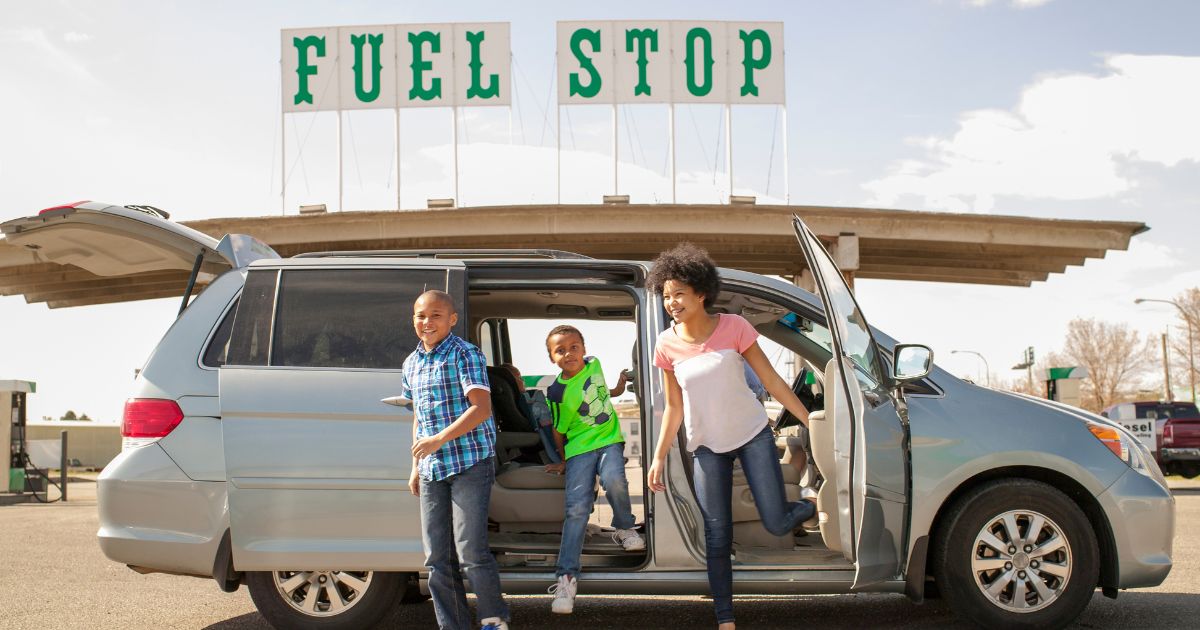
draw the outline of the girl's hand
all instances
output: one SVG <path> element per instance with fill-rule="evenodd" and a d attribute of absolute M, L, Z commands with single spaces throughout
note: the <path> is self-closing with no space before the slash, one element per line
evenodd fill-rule
<path fill-rule="evenodd" d="M 661 492 L 665 490 L 664 476 L 666 465 L 665 459 L 658 459 L 656 458 L 649 469 L 648 476 L 648 481 L 649 487 L 652 492 Z"/>

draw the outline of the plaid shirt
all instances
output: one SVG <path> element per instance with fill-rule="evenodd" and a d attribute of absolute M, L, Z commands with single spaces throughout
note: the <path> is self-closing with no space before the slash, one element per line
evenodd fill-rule
<path fill-rule="evenodd" d="M 471 406 L 466 394 L 473 389 L 491 390 L 486 371 L 486 359 L 478 348 L 451 333 L 431 351 L 426 351 L 420 342 L 404 362 L 402 386 L 406 396 L 412 399 L 417 439 L 433 436 L 457 420 Z M 419 476 L 426 481 L 441 480 L 456 474 L 493 455 L 496 433 L 494 420 L 490 417 L 467 433 L 445 444 L 437 451 L 419 461 Z"/>

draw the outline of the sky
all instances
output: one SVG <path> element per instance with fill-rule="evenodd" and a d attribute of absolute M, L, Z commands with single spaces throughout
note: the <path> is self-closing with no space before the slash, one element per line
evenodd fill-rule
<path fill-rule="evenodd" d="M 425 3 L 371 2 L 97 2 L 4 0 L 0 10 L 0 221 L 28 215 L 42 208 L 80 199 L 156 205 L 179 220 L 292 213 L 304 202 L 338 207 L 335 114 L 293 114 L 280 124 L 280 29 L 339 25 L 501 21 L 512 24 L 513 107 L 463 109 L 459 121 L 460 205 L 555 202 L 554 50 L 556 21 L 626 19 L 764 20 L 784 22 L 787 138 L 781 109 L 762 106 L 733 109 L 734 192 L 780 202 L 786 190 L 792 203 L 1144 222 L 1151 227 L 1128 248 L 1024 288 L 859 279 L 855 290 L 868 321 L 902 341 L 930 345 L 944 369 L 983 381 L 982 360 L 953 350 L 975 350 L 986 358 L 994 378 L 1008 379 L 1027 345 L 1042 355 L 1061 348 L 1068 321 L 1079 316 L 1124 323 L 1155 338 L 1175 322 L 1169 305 L 1133 305 L 1136 297 L 1169 299 L 1200 282 L 1200 42 L 1195 36 L 1200 4 L 1185 1 L 955 0 L 788 2 Z M 173 320 L 177 299 L 55 310 L 0 296 L 0 378 L 37 381 L 29 416 L 59 416 L 68 409 L 116 423 L 134 374 Z M 396 207 L 393 115 L 387 111 L 360 111 L 343 117 L 343 208 L 348 211 Z M 433 108 L 401 114 L 399 194 L 404 208 L 422 208 L 429 197 L 454 197 L 450 111 Z M 612 189 L 611 108 L 564 107 L 561 122 L 563 202 L 595 202 Z M 678 106 L 676 110 L 679 201 L 712 203 L 728 196 L 720 106 Z M 621 190 L 636 202 L 668 201 L 666 106 L 621 106 L 618 126 Z M 517 361 L 526 372 L 549 371 L 543 356 L 532 350 Z M 614 373 L 628 360 L 614 350 L 605 367 Z M 1161 371 L 1149 371 L 1145 387 L 1161 384 Z M 281 166 L 280 133 L 288 135 Z"/>

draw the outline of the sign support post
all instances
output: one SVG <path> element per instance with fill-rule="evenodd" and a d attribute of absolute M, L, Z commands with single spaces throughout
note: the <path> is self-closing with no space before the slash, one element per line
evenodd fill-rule
<path fill-rule="evenodd" d="M 786 104 L 781 106 L 782 112 L 782 129 L 783 151 L 783 170 L 784 192 L 785 204 L 790 205 L 789 146 L 788 137 L 787 114 Z"/>
<path fill-rule="evenodd" d="M 726 163 L 728 174 L 728 191 L 729 203 L 734 193 L 733 188 L 734 181 L 733 164 L 732 132 L 731 134 L 732 115 L 731 113 L 732 107 L 730 104 L 725 104 Z"/>
<path fill-rule="evenodd" d="M 613 195 L 619 194 L 619 181 L 618 177 L 619 169 L 619 160 L 618 162 L 619 148 L 618 119 L 619 119 L 618 105 L 614 102 L 612 109 L 612 121 L 613 137 L 612 142 L 613 164 Z"/>
<path fill-rule="evenodd" d="M 396 210 L 403 210 L 404 207 L 400 199 L 400 108 L 396 107 L 396 112 Z"/>
<path fill-rule="evenodd" d="M 286 154 L 286 125 L 287 115 L 286 110 L 281 107 L 281 125 L 280 129 L 281 149 L 281 216 L 286 215 L 286 189 L 287 177 Z M 281 103 L 285 93 L 282 78 L 280 84 L 280 95 Z M 280 62 L 280 67 L 281 77 L 283 76 L 284 66 L 284 61 L 282 56 Z"/>
<path fill-rule="evenodd" d="M 337 133 L 336 137 L 337 141 L 338 175 L 338 200 L 339 198 L 338 211 L 340 212 L 344 211 L 343 176 L 344 170 L 343 165 L 342 110 L 337 110 Z"/>
<path fill-rule="evenodd" d="M 676 190 L 676 162 L 675 139 L 675 103 L 668 103 L 668 110 L 669 146 L 668 147 L 670 166 L 671 188 L 671 197 L 672 203 L 677 203 Z"/>
<path fill-rule="evenodd" d="M 562 104 L 556 103 L 555 131 L 556 145 L 556 202 L 561 205 L 562 201 L 561 190 L 561 154 L 562 146 L 561 123 L 561 112 Z"/>
<path fill-rule="evenodd" d="M 454 190 L 454 201 L 455 207 L 461 207 L 462 205 L 459 195 L 459 181 L 458 128 L 458 110 L 457 106 L 452 106 L 453 131 L 452 135 L 453 149 Z"/>

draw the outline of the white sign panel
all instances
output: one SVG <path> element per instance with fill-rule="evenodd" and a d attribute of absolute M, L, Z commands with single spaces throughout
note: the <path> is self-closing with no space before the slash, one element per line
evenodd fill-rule
<path fill-rule="evenodd" d="M 339 60 L 340 108 L 348 109 L 395 108 L 397 103 L 396 80 L 396 38 L 392 36 L 395 29 L 387 26 L 369 27 L 342 27 L 338 29 Z M 350 61 L 347 68 L 345 61 Z"/>
<path fill-rule="evenodd" d="M 1156 420 L 1152 418 L 1145 418 L 1143 419 L 1115 419 L 1117 423 L 1127 429 L 1149 449 L 1151 453 L 1155 453 L 1157 449 L 1156 430 Z"/>
<path fill-rule="evenodd" d="M 362 26 L 331 28 L 289 29 L 282 32 L 283 112 L 394 108 L 401 107 L 511 105 L 511 70 L 510 29 L 508 23 L 471 23 Z"/>
<path fill-rule="evenodd" d="M 557 30 L 558 103 L 562 104 L 664 102 L 687 103 L 785 104 L 785 86 L 782 22 L 606 21 L 558 22 Z"/>
<path fill-rule="evenodd" d="M 282 35 L 282 60 L 283 112 L 333 110 L 338 108 L 339 94 L 337 90 L 338 54 L 336 44 L 338 30 L 333 28 L 283 30 Z"/>

